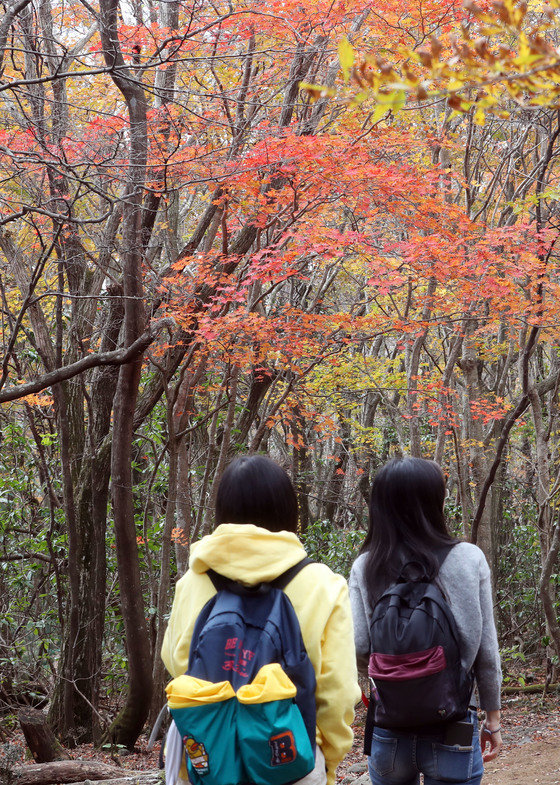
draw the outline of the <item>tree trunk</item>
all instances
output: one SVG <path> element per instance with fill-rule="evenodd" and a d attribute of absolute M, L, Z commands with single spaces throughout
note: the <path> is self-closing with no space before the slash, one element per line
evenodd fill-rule
<path fill-rule="evenodd" d="M 550 634 L 552 646 L 555 652 L 556 657 L 560 659 L 560 624 L 557 611 L 555 608 L 551 578 L 555 566 L 558 562 L 560 550 L 560 523 L 556 522 L 554 532 L 549 550 L 544 559 L 539 584 L 539 592 L 547 623 L 548 630 Z"/>
<path fill-rule="evenodd" d="M 351 450 L 351 436 L 348 418 L 343 412 L 339 410 L 338 417 L 340 428 L 340 436 L 334 447 L 334 455 L 331 462 L 331 472 L 323 493 L 321 518 L 340 526 L 343 522 L 341 515 L 341 501 L 343 497 L 343 490 L 348 463 Z"/>
<path fill-rule="evenodd" d="M 416 339 L 412 347 L 410 359 L 407 370 L 407 380 L 408 386 L 407 405 L 410 434 L 410 454 L 415 457 L 422 457 L 422 444 L 420 428 L 418 405 L 418 379 L 421 353 L 428 333 L 426 328 Z M 429 281 L 426 293 L 426 298 L 421 320 L 426 323 L 431 315 L 433 304 L 433 299 L 437 286 L 437 280 L 432 277 Z"/>
<path fill-rule="evenodd" d="M 80 629 L 80 573 L 79 566 L 82 550 L 82 545 L 77 526 L 74 492 L 74 481 L 71 462 L 71 447 L 68 424 L 69 407 L 66 392 L 66 385 L 62 384 L 53 388 L 60 438 L 60 454 L 62 469 L 64 507 L 68 536 L 68 566 L 69 598 L 65 631 L 66 645 L 63 652 L 62 669 L 62 678 L 59 684 L 61 695 L 61 710 L 58 717 L 53 716 L 60 734 L 67 743 L 74 745 L 76 741 L 73 734 L 74 716 L 78 688 L 75 671 L 75 653 L 74 644 L 78 640 Z"/>
<path fill-rule="evenodd" d="M 18 712 L 18 719 L 28 747 L 37 763 L 43 763 L 58 760 L 66 760 L 69 756 L 56 739 L 44 712 L 31 708 L 24 708 Z"/>
<path fill-rule="evenodd" d="M 131 469 L 134 413 L 142 367 L 142 356 L 134 362 L 121 366 L 115 395 L 111 460 L 112 495 L 120 593 L 125 631 L 129 670 L 128 694 L 126 704 L 109 729 L 109 735 L 117 743 L 133 748 L 148 715 L 152 693 L 152 668 L 150 639 L 146 624 L 137 545 Z M 146 173 L 147 149 L 147 112 L 144 91 L 137 77 L 125 64 L 120 47 L 117 26 L 117 0 L 100 0 L 100 34 L 104 58 L 113 80 L 126 101 L 130 125 L 130 149 L 124 207 L 122 248 L 124 307 L 124 346 L 129 347 L 143 331 L 145 323 L 142 276 L 142 202 Z"/>
<path fill-rule="evenodd" d="M 552 527 L 552 515 L 550 491 L 551 485 L 547 431 L 544 426 L 542 414 L 542 402 L 535 387 L 531 387 L 529 394 L 535 429 L 536 453 L 536 494 L 539 511 L 539 531 L 541 566 L 541 573 L 539 581 L 539 594 L 545 615 L 547 628 L 551 642 L 551 648 L 556 656 L 560 659 L 560 626 L 554 600 L 554 590 L 550 580 L 558 558 L 560 547 L 560 525 L 557 523 Z"/>
<path fill-rule="evenodd" d="M 292 458 L 292 477 L 298 503 L 299 521 L 299 533 L 305 533 L 310 523 L 309 490 L 309 481 L 311 474 L 311 464 L 306 436 L 306 422 L 298 404 L 294 411 L 294 420 L 292 426 L 294 444 Z"/>
<path fill-rule="evenodd" d="M 106 525 L 110 470 L 110 447 L 105 441 L 110 430 L 112 406 L 118 373 L 117 367 L 97 368 L 93 376 L 90 400 L 89 434 L 79 477 L 76 483 L 75 525 L 80 543 L 77 565 L 78 577 L 78 632 L 72 635 L 69 627 L 64 635 L 61 679 L 56 686 L 48 717 L 64 739 L 71 738 L 74 743 L 97 741 L 101 731 L 98 710 L 104 624 L 106 580 Z M 102 351 L 111 351 L 116 347 L 123 315 L 122 290 L 117 287 L 109 287 L 110 303 L 103 326 Z M 65 711 L 63 698 L 65 685 L 69 683 L 75 686 L 70 714 Z"/>
<path fill-rule="evenodd" d="M 153 656 L 153 697 L 148 719 L 151 725 L 154 724 L 165 702 L 165 694 L 164 689 L 167 682 L 166 672 L 160 655 L 165 629 L 165 615 L 168 610 L 169 599 L 172 534 L 176 519 L 177 500 L 176 496 L 177 488 L 178 460 L 178 442 L 175 432 L 173 412 L 173 403 L 167 395 L 167 417 L 169 444 L 168 450 L 169 458 L 169 472 L 168 495 L 164 526 L 161 538 L 160 575 L 157 596 L 156 625 L 156 637 Z"/>
<path fill-rule="evenodd" d="M 475 341 L 469 336 L 475 331 L 476 323 L 472 320 L 467 323 L 460 366 L 465 380 L 466 389 L 465 406 L 466 438 L 469 445 L 468 461 L 472 472 L 472 480 L 475 484 L 475 498 L 479 500 L 484 482 L 487 476 L 487 470 L 485 464 L 483 423 L 479 412 L 472 412 L 472 404 L 477 404 L 481 396 L 478 357 Z M 480 521 L 477 534 L 477 543 L 485 554 L 490 565 L 494 564 L 494 548 L 492 540 L 492 531 L 490 519 L 490 511 L 491 505 L 487 503 Z M 462 489 L 466 492 L 466 486 Z"/>
<path fill-rule="evenodd" d="M 221 444 L 211 490 L 209 502 L 206 511 L 204 530 L 204 534 L 210 533 L 214 527 L 214 515 L 216 503 L 217 493 L 220 481 L 228 462 L 231 446 L 231 438 L 234 421 L 236 403 L 238 376 L 239 378 L 239 367 L 235 366 L 230 370 L 229 381 L 229 403 L 227 409 L 227 413 L 223 424 Z"/>

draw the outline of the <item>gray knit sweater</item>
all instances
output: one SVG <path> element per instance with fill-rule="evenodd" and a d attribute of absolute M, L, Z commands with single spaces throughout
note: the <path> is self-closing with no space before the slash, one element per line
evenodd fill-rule
<path fill-rule="evenodd" d="M 490 572 L 484 553 L 474 544 L 462 542 L 452 548 L 440 568 L 439 581 L 445 593 L 459 630 L 463 665 L 468 669 L 473 667 L 478 688 L 480 707 L 487 711 L 500 709 L 501 669 L 496 629 L 494 624 Z M 366 553 L 357 558 L 352 568 L 349 583 L 356 649 L 359 659 L 368 656 L 370 648 L 369 629 L 372 611 L 368 599 L 364 573 Z"/>

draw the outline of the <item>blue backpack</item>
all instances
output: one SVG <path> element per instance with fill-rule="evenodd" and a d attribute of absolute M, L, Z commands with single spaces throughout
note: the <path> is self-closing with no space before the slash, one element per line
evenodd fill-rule
<path fill-rule="evenodd" d="M 167 689 L 169 708 L 183 741 L 189 778 L 194 785 L 285 785 L 305 777 L 315 766 L 315 673 L 304 646 L 299 623 L 293 607 L 283 590 L 299 571 L 312 561 L 307 557 L 272 582 L 249 587 L 228 579 L 211 570 L 207 572 L 217 591 L 200 612 L 192 636 L 187 674 L 172 681 Z"/>
<path fill-rule="evenodd" d="M 397 583 L 387 589 L 374 605 L 370 626 L 370 655 L 368 669 L 371 687 L 371 696 L 366 724 L 365 749 L 371 741 L 371 734 L 374 726 L 412 731 L 436 729 L 444 724 L 464 719 L 467 714 L 473 687 L 473 674 L 464 668 L 461 661 L 461 647 L 459 633 L 453 614 L 437 582 L 428 580 L 423 573 L 423 568 L 412 578 L 409 568 L 415 563 L 406 564 Z M 437 556 L 440 566 L 451 548 L 446 546 Z"/>

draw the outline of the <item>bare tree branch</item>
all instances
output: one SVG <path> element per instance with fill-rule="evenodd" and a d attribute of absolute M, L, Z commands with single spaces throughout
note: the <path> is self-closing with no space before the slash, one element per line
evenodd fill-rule
<path fill-rule="evenodd" d="M 7 388 L 0 393 L 0 403 L 18 399 L 37 392 L 74 377 L 87 370 L 96 367 L 106 365 L 123 365 L 139 357 L 154 340 L 159 332 L 164 329 L 173 327 L 175 323 L 173 318 L 165 317 L 155 322 L 128 347 L 108 352 L 91 354 L 69 365 L 55 370 L 32 382 Z"/>

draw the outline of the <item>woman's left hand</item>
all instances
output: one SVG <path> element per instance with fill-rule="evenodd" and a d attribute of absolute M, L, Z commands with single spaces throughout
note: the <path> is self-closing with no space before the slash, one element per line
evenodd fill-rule
<path fill-rule="evenodd" d="M 503 743 L 500 729 L 492 732 L 490 728 L 483 724 L 480 733 L 480 740 L 483 762 L 486 763 L 496 758 L 502 749 Z"/>

